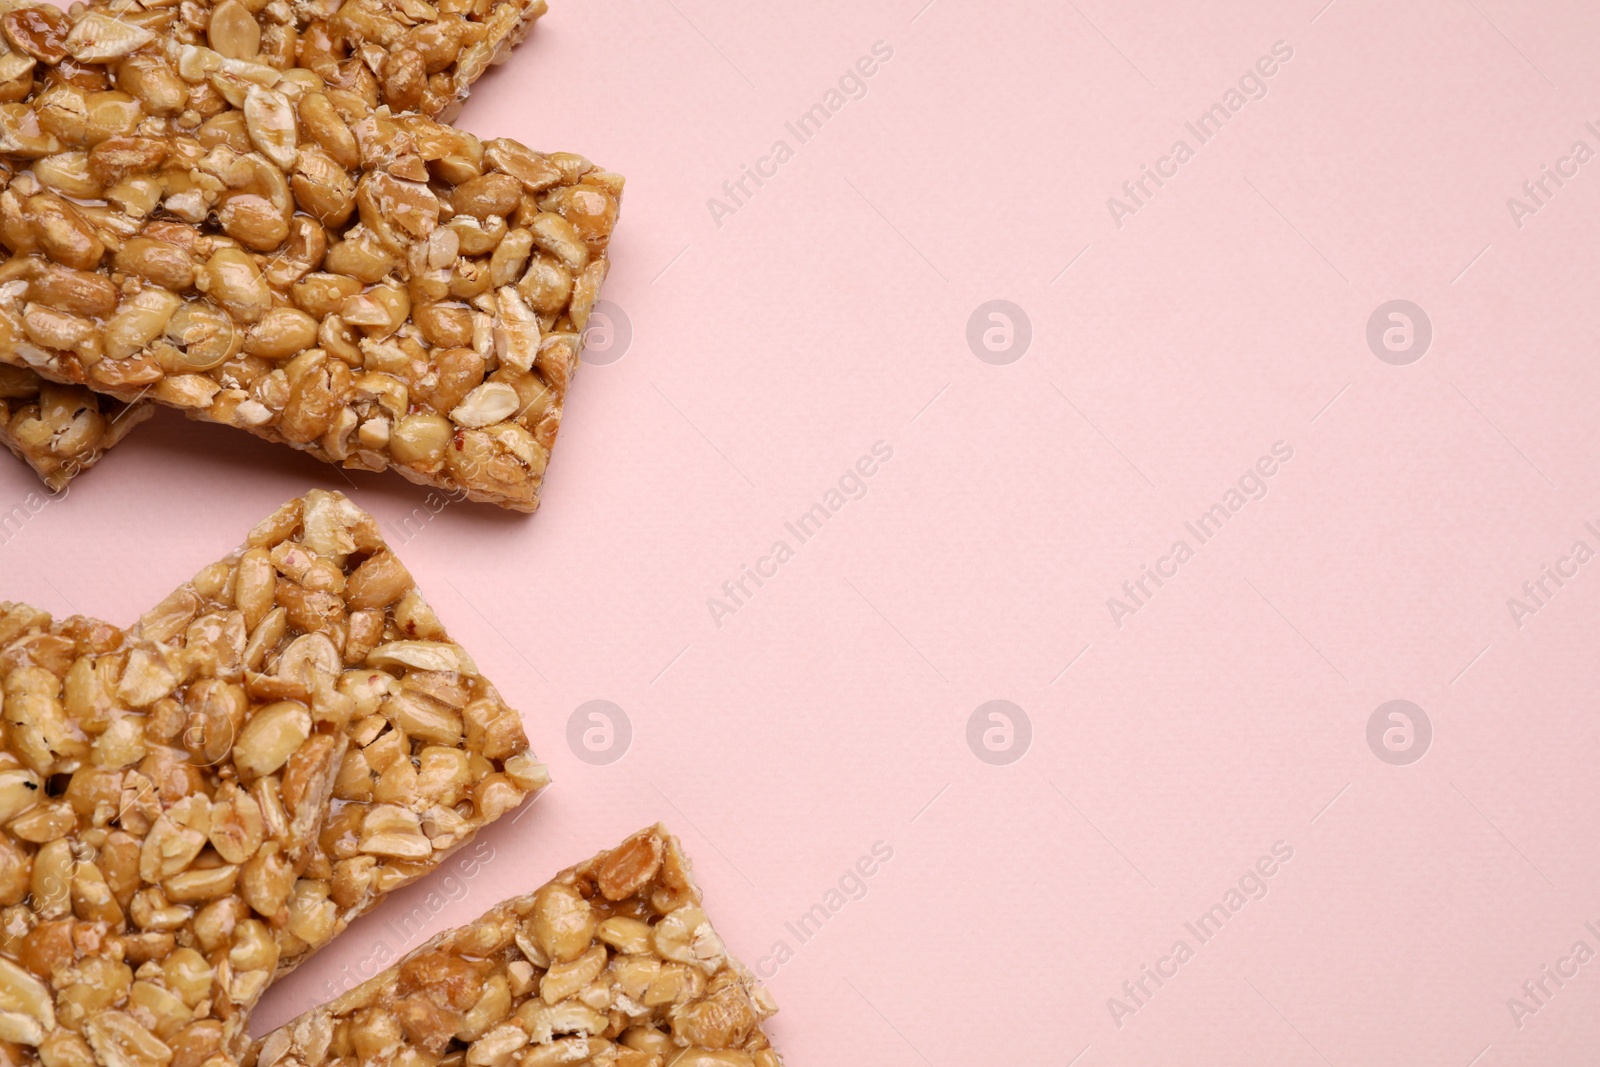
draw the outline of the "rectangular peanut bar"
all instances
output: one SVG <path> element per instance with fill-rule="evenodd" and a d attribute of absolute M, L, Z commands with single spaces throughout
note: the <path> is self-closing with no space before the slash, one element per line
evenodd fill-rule
<path fill-rule="evenodd" d="M 381 974 L 264 1037 L 254 1048 L 254 1067 L 351 1067 L 376 1061 L 390 1064 L 543 1067 L 584 1064 L 609 1067 L 778 1067 L 780 1062 L 761 1026 L 777 1009 L 769 994 L 726 949 L 707 918 L 687 860 L 676 840 L 661 826 L 639 832 L 618 847 L 566 871 L 533 893 L 503 902 L 469 925 L 439 935 Z"/>
<path fill-rule="evenodd" d="M 246 1014 L 268 982 L 292 969 L 394 889 L 427 874 L 478 831 L 549 782 L 544 768 L 529 752 L 521 721 L 443 629 L 367 515 L 340 494 L 313 491 L 259 523 L 242 549 L 203 569 L 126 631 L 82 617 L 54 622 L 41 611 L 0 605 L 0 683 L 7 726 L 0 760 L 0 938 L 0 1041 L 20 1041 L 35 1031 L 6 1017 L 5 960 L 15 960 L 47 987 L 53 1019 L 64 1029 L 41 1054 L 48 1067 L 94 1063 L 205 1062 L 210 1051 L 238 1056 Z M 47 786 L 31 809 L 7 782 L 25 772 Z M 47 882 L 62 851 L 47 843 L 65 834 L 67 877 Z M 89 1018 L 112 1019 L 110 1037 L 97 1037 Z M 103 1047 L 108 1040 L 132 1058 L 120 1061 Z M 72 891 L 44 900 L 46 888 L 69 885 Z"/>
<path fill-rule="evenodd" d="M 300 62 L 319 71 L 329 84 L 361 93 L 397 110 L 411 110 L 446 120 L 458 112 L 476 79 L 491 65 L 503 62 L 547 8 L 545 0 L 477 0 L 436 5 L 419 0 L 393 4 L 364 0 L 268 4 L 255 14 L 237 0 L 203 0 L 188 8 L 114 0 L 89 7 L 184 43 L 209 43 L 214 37 L 225 54 L 286 69 Z M 51 490 L 58 492 L 154 412 L 152 403 L 142 400 L 130 404 L 97 396 L 86 388 L 55 383 L 41 407 L 52 415 L 41 420 L 32 403 L 41 397 L 40 378 L 30 370 L 10 367 L 11 375 L 0 375 L 0 442 L 31 466 Z M 0 20 L 0 77 L 0 97 L 27 98 L 43 87 L 40 62 L 59 64 L 67 56 L 63 46 L 72 24 L 64 12 L 43 2 L 10 5 Z M 422 92 L 417 92 L 416 66 L 423 70 Z"/>
<path fill-rule="evenodd" d="M 331 53 L 301 48 L 302 57 L 347 89 L 314 92 L 324 81 L 304 69 L 278 71 L 270 62 L 287 62 L 280 47 L 271 55 L 250 29 L 218 29 L 246 23 L 259 28 L 238 0 L 226 0 L 215 8 L 195 4 L 200 17 L 209 15 L 208 35 L 234 53 L 240 52 L 239 37 L 260 50 L 248 61 L 206 48 L 172 43 L 174 8 L 134 11 L 168 34 L 169 42 L 159 47 L 139 24 L 111 21 L 91 8 L 64 37 L 61 25 L 54 28 L 56 49 L 114 64 L 101 80 L 133 95 L 132 107 L 108 107 L 107 98 L 117 94 L 89 89 L 59 77 L 61 67 L 50 68 L 43 81 L 29 73 L 9 86 L 0 79 L 0 97 L 27 95 L 27 104 L 10 104 L 0 119 L 0 146 L 19 159 L 35 158 L 32 173 L 46 187 L 38 192 L 24 177 L 23 196 L 63 193 L 80 201 L 51 204 L 51 215 L 66 215 L 79 234 L 67 233 L 64 240 L 82 244 L 82 222 L 99 244 L 116 253 L 120 244 L 144 236 L 139 225 L 162 227 L 161 214 L 204 224 L 215 209 L 224 234 L 216 235 L 214 226 L 191 227 L 197 236 L 241 243 L 260 265 L 270 253 L 280 263 L 297 263 L 308 249 L 296 245 L 304 225 L 290 214 L 298 207 L 329 223 L 332 231 L 310 241 L 313 255 L 351 213 L 352 189 L 375 168 L 421 180 L 433 176 L 443 190 L 455 188 L 482 170 L 482 159 L 470 159 L 464 172 L 459 161 L 397 146 L 386 111 L 373 118 L 369 102 L 401 99 L 392 79 L 379 79 L 372 68 L 373 38 L 391 42 L 403 54 L 419 32 L 428 32 L 427 40 L 468 38 L 476 41 L 447 69 L 429 74 L 429 88 L 420 101 L 425 110 L 447 109 L 464 95 L 471 81 L 496 54 L 501 56 L 543 9 L 542 0 L 532 5 L 509 4 L 495 10 L 481 23 L 458 13 L 405 30 L 394 17 L 376 15 L 366 0 L 348 2 L 330 18 L 319 22 L 301 10 L 298 23 L 282 28 L 308 34 L 301 44 L 320 34 L 335 51 L 350 50 L 350 57 L 336 63 Z M 548 157 L 562 167 L 559 179 L 551 180 L 549 167 L 537 167 L 532 161 L 542 159 L 509 142 L 490 142 L 490 146 L 507 145 L 501 156 L 512 153 L 528 194 L 542 194 L 524 204 L 527 226 L 507 231 L 504 216 L 482 220 L 489 224 L 468 235 L 463 266 L 442 272 L 460 278 L 445 295 L 437 287 L 417 286 L 413 263 L 393 263 L 388 281 L 410 285 L 424 304 L 437 304 L 441 294 L 453 298 L 435 317 L 445 317 L 466 307 L 459 298 L 479 296 L 499 237 L 510 232 L 510 249 L 492 260 L 497 269 L 496 280 L 514 266 L 520 274 L 517 288 L 525 298 L 537 294 L 545 307 L 518 306 L 509 294 L 478 302 L 477 312 L 490 315 L 490 325 L 472 334 L 473 348 L 482 350 L 505 339 L 508 314 L 519 317 L 513 330 L 528 338 L 528 320 L 536 320 L 546 332 L 581 332 L 592 294 L 604 272 L 604 245 L 614 218 L 620 178 L 589 171 L 587 162 L 572 156 Z M 434 421 L 415 422 L 407 429 L 424 440 L 423 454 L 403 435 L 397 458 L 384 449 L 357 448 L 352 458 L 348 441 L 335 440 L 323 448 L 291 439 L 306 426 L 298 419 L 285 434 L 249 421 L 261 415 L 255 407 L 247 408 L 246 426 L 269 438 L 288 441 L 333 461 L 370 469 L 393 463 L 412 479 L 466 489 L 470 495 L 529 510 L 536 506 L 538 483 L 558 421 L 561 395 L 575 363 L 579 337 L 552 339 L 558 351 L 543 360 L 534 381 L 516 387 L 521 404 L 515 424 L 533 433 L 533 442 L 509 427 L 496 427 L 488 434 L 468 432 L 485 428 L 471 423 L 504 405 L 509 394 L 497 387 L 479 397 L 493 403 L 462 411 L 466 424 L 445 418 L 458 455 L 450 465 L 432 446 L 442 424 Z M 95 376 L 40 364 L 46 375 L 61 380 L 87 383 L 132 401 L 153 384 L 153 380 L 120 381 L 117 372 Z M 394 116 L 402 131 L 437 142 L 456 133 L 435 123 L 418 128 L 412 115 Z M 428 234 L 390 230 L 379 235 L 385 254 L 405 253 L 408 245 Z M 94 242 L 86 248 L 43 248 L 49 258 L 80 264 L 93 259 Z M 269 280 L 279 283 L 270 299 L 278 306 L 288 305 L 283 268 L 268 274 Z M 195 263 L 188 270 L 147 280 L 170 288 L 190 281 Z M 64 323 L 74 337 L 102 324 L 107 312 L 91 308 L 91 326 Z M 30 246 L 26 220 L 12 227 L 12 248 Z M 177 390 L 176 406 L 193 408 L 197 394 L 193 388 Z M 338 423 L 346 422 L 354 402 L 373 398 L 345 395 Z M 103 69 L 71 58 L 64 63 L 77 65 L 71 78 L 83 83 L 81 72 Z M 365 426 L 365 445 L 382 434 L 386 422 Z M 490 155 L 475 138 L 466 139 L 468 156 Z M 344 345 L 342 358 L 362 370 L 368 364 Z M 85 209 L 82 199 L 109 199 L 110 209 Z M 85 468 L 98 454 L 73 456 L 72 469 Z M 435 276 L 442 271 L 437 262 L 445 253 L 435 244 L 430 250 Z M 245 158 L 216 160 L 218 145 Z M 286 128 L 263 137 L 260 132 L 275 119 Z M 453 366 L 445 377 L 458 377 L 474 368 Z M 196 329 L 214 331 L 218 324 L 206 318 Z M 430 52 L 424 64 L 431 73 L 439 58 Z M 20 52 L 12 52 L 32 69 L 38 65 Z M 51 343 L 63 343 L 63 334 L 44 334 Z M 17 11 L 0 19 L 0 29 L 5 29 Z M 451 167 L 456 171 L 441 182 L 438 173 Z M 573 278 L 579 259 L 587 270 Z M 522 272 L 533 247 L 535 262 Z M 232 328 L 248 325 L 235 314 Z M 284 171 L 278 178 L 265 174 L 270 168 Z M 191 257 L 210 249 L 188 247 Z M 362 324 L 361 333 L 372 336 L 371 324 Z M 503 178 L 507 167 L 490 162 Z M 300 335 L 300 343 L 325 339 Z M 462 340 L 459 333 L 443 338 L 446 342 Z M 455 212 L 453 203 L 437 216 Z M 141 317 L 148 322 L 151 309 L 145 308 Z M 320 137 L 307 144 L 307 132 Z M 196 417 L 215 417 L 211 412 L 199 412 Z M 29 7 L 24 13 L 46 17 Z M 344 291 L 327 295 L 347 299 Z M 5 71 L 4 57 L 0 57 L 0 75 Z M 64 18 L 51 7 L 54 20 Z M 583 188 L 562 191 L 566 184 Z M 193 30 L 186 21 L 177 28 Z M 586 244 L 587 255 L 575 250 Z M 125 98 L 110 103 L 128 104 Z"/>

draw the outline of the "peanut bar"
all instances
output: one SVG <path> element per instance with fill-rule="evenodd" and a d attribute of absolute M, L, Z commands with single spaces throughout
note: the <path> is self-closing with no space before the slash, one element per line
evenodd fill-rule
<path fill-rule="evenodd" d="M 313 855 L 347 739 L 342 731 L 315 722 L 302 705 L 253 698 L 229 679 L 229 655 L 218 629 L 199 626 L 159 644 L 92 619 L 53 619 L 24 605 L 0 604 L 0 682 L 5 724 L 0 755 L 0 1048 L 7 1063 L 41 1062 L 50 1067 L 119 1067 L 168 1061 L 234 1063 L 247 1044 L 246 1019 L 282 961 L 282 928 L 291 892 Z"/>
<path fill-rule="evenodd" d="M 0 605 L 0 826 L 0 1051 L 11 1061 L 41 1059 L 49 1067 L 205 1064 L 214 1053 L 237 1063 L 249 1009 L 267 987 L 396 889 L 433 870 L 479 830 L 549 782 L 528 748 L 519 718 L 446 633 L 368 516 L 340 494 L 313 491 L 259 523 L 243 548 L 203 570 L 126 630 L 81 617 L 61 621 L 19 605 Z"/>
<path fill-rule="evenodd" d="M 27 101 L 0 105 L 0 152 L 28 168 L 9 177 L 0 205 L 0 240 L 17 255 L 0 273 L 0 358 L 132 402 L 147 393 L 198 418 L 227 422 L 350 467 L 384 469 L 520 510 L 533 510 L 588 314 L 597 296 L 623 181 L 570 154 L 542 156 L 504 138 L 486 142 L 419 115 L 394 113 L 301 67 L 285 71 L 199 46 L 157 41 L 148 31 L 90 10 L 73 26 L 62 47 L 118 90 L 93 90 L 59 77 Z"/>
<path fill-rule="evenodd" d="M 503 62 L 547 8 L 544 0 L 483 0 L 440 7 L 420 0 L 270 3 L 254 14 L 238 0 L 197 3 L 180 7 L 118 1 L 92 5 L 122 20 L 187 43 L 208 43 L 235 59 L 257 57 L 282 70 L 297 65 L 296 55 L 334 86 L 357 91 L 399 110 L 413 110 L 442 119 L 454 117 L 474 81 L 492 64 Z M 2 402 L 39 399 L 41 379 L 31 371 L 11 367 L 14 377 L 0 376 L 0 441 L 34 469 L 56 493 L 154 412 L 151 404 L 143 400 L 130 404 L 96 396 L 86 388 L 56 384 L 47 394 L 53 403 L 43 407 L 55 417 L 40 419 L 30 404 Z M 0 20 L 0 46 L 21 57 L 0 56 L 0 99 L 31 97 L 43 82 L 34 80 L 39 61 L 62 63 L 71 22 L 58 8 L 43 3 L 12 5 Z M 419 62 L 426 77 L 419 94 L 413 73 Z"/>
<path fill-rule="evenodd" d="M 373 102 L 449 121 L 458 113 L 474 82 L 492 65 L 504 62 L 538 19 L 548 12 L 546 0 L 339 0 L 219 0 L 176 5 L 158 0 L 112 0 L 89 7 L 180 44 L 206 45 L 228 58 L 257 61 L 284 71 L 299 66 L 315 72 L 328 86 L 354 91 Z"/>
<path fill-rule="evenodd" d="M 676 839 L 659 826 L 636 834 L 618 847 L 566 871 L 535 892 L 503 902 L 469 925 L 439 935 L 386 971 L 269 1034 L 254 1047 L 255 1067 L 353 1067 L 375 1063 L 409 1067 L 464 1064 L 471 1067 L 546 1067 L 586 1064 L 595 1067 L 777 1067 L 780 1063 L 761 1026 L 777 1009 L 769 994 L 726 949 L 705 915 L 690 866 Z"/>
<path fill-rule="evenodd" d="M 50 382 L 28 369 L 0 364 L 0 442 L 32 467 L 50 490 L 63 493 L 71 479 L 95 463 L 105 451 L 121 441 L 132 428 L 155 413 L 153 405 L 142 401 L 131 404 L 95 394 L 86 388 Z"/>
<path fill-rule="evenodd" d="M 314 721 L 343 727 L 350 741 L 333 788 L 337 809 L 324 823 L 312 861 L 292 893 L 282 942 L 285 972 L 392 891 L 429 873 L 483 828 L 549 783 L 548 772 L 531 752 L 520 718 L 444 629 L 398 558 L 385 545 L 374 519 L 341 493 L 313 490 L 257 524 L 243 547 L 201 572 L 141 618 L 133 633 L 159 642 L 196 628 L 224 627 L 245 691 L 254 699 L 291 701 L 309 709 Z"/>

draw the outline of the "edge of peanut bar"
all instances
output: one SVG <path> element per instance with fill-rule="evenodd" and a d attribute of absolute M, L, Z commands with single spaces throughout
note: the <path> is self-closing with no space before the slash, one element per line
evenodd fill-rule
<path fill-rule="evenodd" d="M 342 1020 L 370 1014 L 398 1042 L 436 1060 L 446 1045 L 470 1064 L 508 1063 L 522 1049 L 528 1064 L 585 1061 L 598 1054 L 627 1067 L 661 1063 L 663 1059 L 699 1067 L 777 1067 L 782 1063 L 762 1026 L 778 1009 L 768 992 L 722 941 L 702 906 L 703 897 L 681 844 L 659 823 L 559 873 L 534 890 L 501 901 L 470 922 L 438 934 L 408 952 L 382 972 L 264 1035 L 246 1054 L 245 1067 L 319 1067 L 328 1061 Z M 487 998 L 489 982 L 497 979 L 502 996 L 493 1018 L 455 1017 L 465 1030 L 458 1030 L 441 999 L 474 968 Z M 648 975 L 677 967 L 674 997 L 663 999 L 637 991 L 640 962 Z M 596 1054 L 594 1042 L 600 1033 L 613 1034 Z M 412 1003 L 418 996 L 432 999 L 436 1006 Z M 578 1016 L 593 1020 L 573 1029 Z"/>

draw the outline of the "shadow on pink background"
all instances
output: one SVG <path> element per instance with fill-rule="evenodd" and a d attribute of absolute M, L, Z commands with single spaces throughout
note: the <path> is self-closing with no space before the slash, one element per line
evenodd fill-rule
<path fill-rule="evenodd" d="M 1600 609 L 1596 222 L 1600 184 L 1600 93 L 1592 5 L 1481 0 L 1011 4 L 560 1 L 509 63 L 484 80 L 460 120 L 474 131 L 582 153 L 630 178 L 605 295 L 613 311 L 574 390 L 540 514 L 530 520 L 469 504 L 434 510 L 400 479 L 339 472 L 269 445 L 162 413 L 70 492 L 35 513 L 21 465 L 0 468 L 4 596 L 127 621 L 308 486 L 342 488 L 376 514 L 444 620 L 524 717 L 558 785 L 445 874 L 399 895 L 270 994 L 259 1032 L 353 984 L 383 961 L 659 818 L 686 840 L 728 945 L 766 978 L 783 1009 L 770 1030 L 791 1064 L 1549 1064 L 1589 1063 L 1600 1034 L 1600 918 L 1594 632 Z M 605 764 L 583 742 L 616 744 L 626 721 L 627 750 Z"/>

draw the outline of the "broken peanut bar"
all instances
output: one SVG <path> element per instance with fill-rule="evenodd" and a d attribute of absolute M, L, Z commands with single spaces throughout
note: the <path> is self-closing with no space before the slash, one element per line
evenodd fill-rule
<path fill-rule="evenodd" d="M 659 826 L 636 834 L 618 847 L 564 872 L 536 892 L 503 902 L 466 927 L 440 934 L 381 974 L 264 1037 L 255 1047 L 255 1067 L 356 1067 L 361 1064 L 551 1067 L 558 1064 L 615 1067 L 778 1067 L 780 1061 L 760 1025 L 777 1010 L 769 994 L 725 948 L 701 908 L 701 896 L 678 842 Z"/>
<path fill-rule="evenodd" d="M 340 494 L 315 491 L 282 507 L 253 531 L 245 547 L 205 569 L 126 630 L 84 618 L 56 621 L 33 608 L 0 604 L 0 987 L 0 1051 L 6 1063 L 36 1059 L 51 1067 L 229 1064 L 243 1051 L 247 1012 L 265 989 L 395 889 L 431 871 L 479 830 L 549 781 L 528 750 L 519 719 L 447 635 L 379 536 L 374 521 Z"/>
<path fill-rule="evenodd" d="M 110 397 L 101 397 L 85 388 L 51 382 L 24 368 L 0 364 L 0 442 L 32 467 L 50 490 L 62 493 L 72 478 L 89 467 L 139 423 L 154 415 L 154 406 L 144 402 L 127 404 Z"/>
<path fill-rule="evenodd" d="M 522 724 L 438 622 L 366 514 L 341 494 L 313 491 L 257 525 L 244 548 L 203 570 L 126 630 L 79 616 L 60 621 L 27 606 L 0 604 L 0 1052 L 7 1062 L 41 1061 L 48 1067 L 233 1064 L 246 1045 L 245 1021 L 263 990 L 393 890 L 433 869 L 481 828 L 550 781 L 529 750 Z"/>
<path fill-rule="evenodd" d="M 184 633 L 215 633 L 238 686 L 253 700 L 286 701 L 307 711 L 313 722 L 342 728 L 350 742 L 333 787 L 336 809 L 322 826 L 314 856 L 288 898 L 286 921 L 275 930 L 282 975 L 394 890 L 430 872 L 486 825 L 516 807 L 550 781 L 546 769 L 531 753 L 520 719 L 443 628 L 400 561 L 385 546 L 374 519 L 340 493 L 315 490 L 285 505 L 254 529 L 243 548 L 205 569 L 142 617 L 132 633 L 147 641 L 164 642 Z"/>
<path fill-rule="evenodd" d="M 300 62 L 320 73 L 330 85 L 355 91 L 397 110 L 414 110 L 435 118 L 452 118 L 487 65 L 503 62 L 547 8 L 544 0 L 476 1 L 468 6 L 442 10 L 424 0 L 270 3 L 255 13 L 237 0 L 174 6 L 116 0 L 90 8 L 183 43 L 209 43 L 224 55 L 286 69 Z M 58 492 L 154 411 L 149 401 L 128 404 L 96 396 L 86 388 L 56 384 L 49 393 L 51 418 L 39 419 L 29 404 L 4 404 L 5 400 L 38 399 L 41 381 L 32 371 L 9 367 L 12 376 L 0 375 L 0 441 L 32 466 L 51 489 Z M 67 56 L 64 45 L 73 23 L 60 9 L 44 4 L 13 6 L 0 21 L 0 99 L 30 98 L 50 77 L 36 79 L 40 62 L 60 64 Z M 426 78 L 419 93 L 414 73 L 419 66 Z M 128 76 L 160 78 L 155 68 Z"/>
<path fill-rule="evenodd" d="M 314 853 L 347 739 L 343 731 L 315 721 L 303 704 L 253 697 L 236 681 L 237 659 L 224 627 L 205 619 L 157 644 L 95 620 L 55 619 L 28 607 L 0 603 L 0 704 L 5 722 L 0 758 L 0 1045 L 6 1063 L 40 1062 L 51 1067 L 128 1067 L 149 1063 L 232 1064 L 247 1045 L 246 1018 L 282 963 L 282 936 L 297 878 Z M 269 650 L 281 658 L 295 653 L 281 645 Z"/>
<path fill-rule="evenodd" d="M 536 20 L 548 12 L 545 0 L 322 0 L 274 0 L 270 2 L 225 0 L 176 5 L 156 0 L 113 0 L 88 7 L 179 44 L 204 45 L 229 58 L 259 62 L 281 70 L 302 66 L 314 72 L 330 87 L 349 90 L 398 112 L 412 111 L 447 121 L 456 115 L 474 83 L 491 65 L 505 61 Z M 63 43 L 71 29 L 70 20 L 56 21 Z"/>
<path fill-rule="evenodd" d="M 87 67 L 114 62 L 118 91 L 97 91 L 60 79 L 25 103 L 0 104 L 0 153 L 27 166 L 0 195 L 0 240 L 17 255 L 0 271 L 0 359 L 131 402 L 146 393 L 197 418 L 229 423 L 353 468 L 397 470 L 408 478 L 521 510 L 533 510 L 590 309 L 598 295 L 623 180 L 571 155 L 542 156 L 504 138 L 486 142 L 419 115 L 392 114 L 300 67 L 286 71 L 193 45 L 161 45 L 147 32 L 90 11 L 75 24 L 63 46 Z"/>

